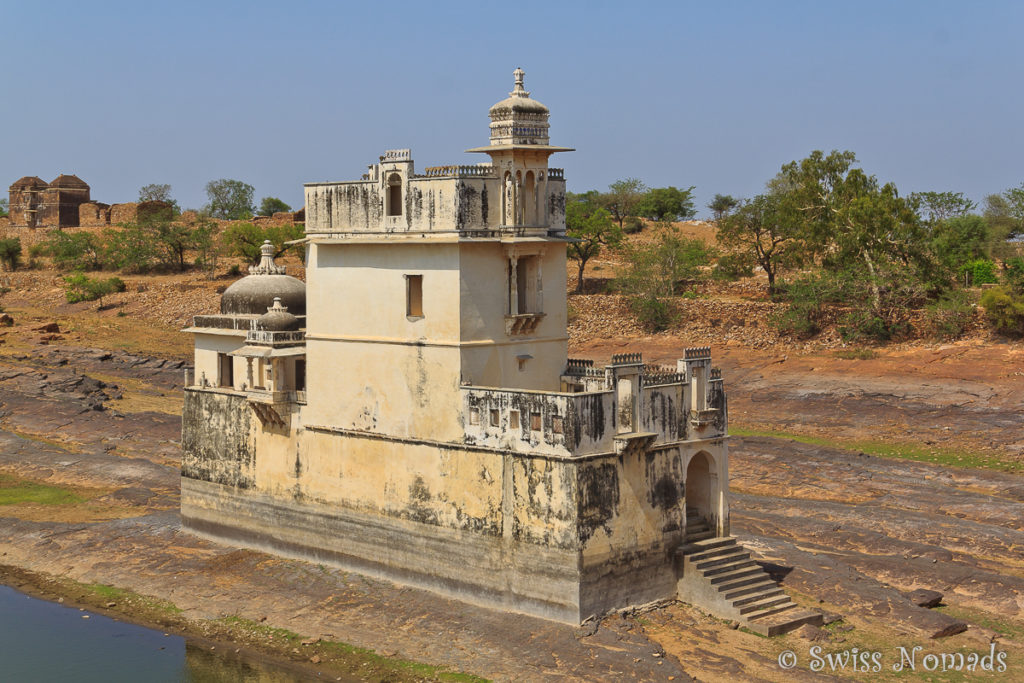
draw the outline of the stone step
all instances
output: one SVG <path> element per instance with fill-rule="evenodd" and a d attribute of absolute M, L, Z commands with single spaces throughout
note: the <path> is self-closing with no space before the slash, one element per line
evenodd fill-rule
<path fill-rule="evenodd" d="M 778 614 L 790 610 L 798 608 L 797 604 L 789 601 L 788 603 L 771 608 L 758 612 L 753 612 L 744 614 L 747 620 L 752 622 L 760 620 L 766 617 Z"/>
<path fill-rule="evenodd" d="M 718 582 L 717 590 L 728 593 L 740 588 L 758 584 L 762 584 L 771 580 L 763 570 L 759 571 L 755 571 L 751 570 L 740 573 L 737 577 L 729 577 L 726 581 Z M 715 584 L 714 578 L 711 584 Z M 776 582 L 772 581 L 773 585 Z"/>
<path fill-rule="evenodd" d="M 750 593 L 731 600 L 733 606 L 738 607 L 764 600 L 777 597 L 784 596 L 788 597 L 781 588 L 776 585 L 768 588 L 763 588 L 759 591 Z"/>
<path fill-rule="evenodd" d="M 719 585 L 718 590 L 723 593 L 726 599 L 731 601 L 735 599 L 749 594 L 771 589 L 778 588 L 778 584 L 773 580 L 767 577 L 761 576 L 759 577 L 751 577 L 731 585 Z"/>
<path fill-rule="evenodd" d="M 716 557 L 737 552 L 737 547 L 734 540 L 731 543 L 725 544 L 698 552 L 689 554 L 689 558 L 691 562 L 699 562 Z"/>
<path fill-rule="evenodd" d="M 709 579 L 712 585 L 723 584 L 733 586 L 732 582 L 753 577 L 760 578 L 764 576 L 764 572 L 762 568 L 752 561 L 738 567 L 709 576 L 707 572 L 703 573 L 704 577 Z"/>
<path fill-rule="evenodd" d="M 712 538 L 716 536 L 716 532 L 710 530 L 694 533 L 686 533 L 686 540 L 690 542 Z"/>
<path fill-rule="evenodd" d="M 807 623 L 817 626 L 822 624 L 823 618 L 821 613 L 803 608 L 803 609 L 786 610 L 771 616 L 752 621 L 747 620 L 746 627 L 764 636 L 773 636 L 789 632 Z"/>
<path fill-rule="evenodd" d="M 715 537 L 684 544 L 679 550 L 682 554 L 687 555 L 727 545 L 736 545 L 736 540 L 732 537 Z"/>
<path fill-rule="evenodd" d="M 750 554 L 742 549 L 742 547 L 731 548 L 729 553 L 719 556 L 695 563 L 697 569 L 703 571 L 707 575 L 705 570 L 723 565 L 727 565 L 746 560 L 750 558 Z"/>
<path fill-rule="evenodd" d="M 764 612 L 764 611 L 792 603 L 791 598 L 780 591 L 775 596 L 765 597 L 754 602 L 750 602 L 739 607 L 740 614 L 744 615 Z"/>
<path fill-rule="evenodd" d="M 729 574 L 739 570 L 747 569 L 763 571 L 753 560 L 742 560 L 733 564 L 719 565 L 706 569 L 700 570 L 705 578 L 710 578 L 712 583 L 716 583 L 714 579 L 722 575 Z"/>

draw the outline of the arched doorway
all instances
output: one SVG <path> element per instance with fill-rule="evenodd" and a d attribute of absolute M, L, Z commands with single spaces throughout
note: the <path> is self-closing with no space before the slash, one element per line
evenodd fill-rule
<path fill-rule="evenodd" d="M 687 467 L 685 487 L 685 496 L 688 519 L 693 513 L 706 519 L 712 529 L 717 529 L 719 502 L 719 491 L 717 471 L 714 461 L 708 453 L 702 451 L 692 457 Z"/>

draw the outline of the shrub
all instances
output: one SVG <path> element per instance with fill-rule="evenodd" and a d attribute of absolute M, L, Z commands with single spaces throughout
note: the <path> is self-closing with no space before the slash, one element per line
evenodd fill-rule
<path fill-rule="evenodd" d="M 721 256 L 712 272 L 713 279 L 725 282 L 732 282 L 745 277 L 749 277 L 753 275 L 753 265 L 748 256 L 741 254 L 731 253 Z"/>
<path fill-rule="evenodd" d="M 71 232 L 57 231 L 48 239 L 38 245 L 37 254 L 41 253 L 49 255 L 58 269 L 65 270 L 98 270 L 103 266 L 103 241 L 94 234 L 86 232 Z"/>
<path fill-rule="evenodd" d="M 996 274 L 995 264 L 991 261 L 986 259 L 976 259 L 963 264 L 960 269 L 960 271 L 966 286 L 986 284 L 993 284 L 998 282 Z"/>
<path fill-rule="evenodd" d="M 1010 290 L 1019 295 L 1024 295 L 1024 258 L 1016 257 L 1007 260 L 1004 265 L 1004 269 L 1003 279 Z"/>
<path fill-rule="evenodd" d="M 1013 336 L 1024 336 L 1024 296 L 1016 294 L 1002 287 L 995 287 L 985 292 L 981 297 L 980 304 L 985 310 L 986 317 L 995 330 L 1001 333 Z"/>
<path fill-rule="evenodd" d="M 623 231 L 627 234 L 635 234 L 641 232 L 644 227 L 644 223 L 640 218 L 633 216 L 629 216 L 624 220 Z"/>
<path fill-rule="evenodd" d="M 928 331 L 932 336 L 942 339 L 955 339 L 963 335 L 968 329 L 975 315 L 975 308 L 967 294 L 961 291 L 951 291 L 926 307 L 926 319 Z"/>
<path fill-rule="evenodd" d="M 4 264 L 9 270 L 14 271 L 21 265 L 22 246 L 19 238 L 10 238 L 0 240 L 0 263 Z"/>
<path fill-rule="evenodd" d="M 788 300 L 789 304 L 786 308 L 771 315 L 768 320 L 780 333 L 805 338 L 818 334 L 822 329 L 826 316 L 828 305 L 842 299 L 840 285 L 837 279 L 826 274 L 819 275 L 806 275 L 788 283 L 780 283 L 776 289 L 776 297 Z"/>
<path fill-rule="evenodd" d="M 107 279 L 95 279 L 87 277 L 84 273 L 79 272 L 64 278 L 66 300 L 70 303 L 75 303 L 98 300 L 101 308 L 103 304 L 102 298 L 116 292 L 123 292 L 126 288 L 125 284 L 120 278 L 114 277 Z"/>
<path fill-rule="evenodd" d="M 629 304 L 631 310 L 646 331 L 657 332 L 667 330 L 678 318 L 670 303 L 666 300 L 653 295 L 644 295 L 631 298 Z"/>

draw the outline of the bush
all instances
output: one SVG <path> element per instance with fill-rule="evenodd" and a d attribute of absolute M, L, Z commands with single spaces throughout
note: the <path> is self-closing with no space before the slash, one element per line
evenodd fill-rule
<path fill-rule="evenodd" d="M 938 300 L 926 306 L 926 321 L 929 334 L 940 339 L 955 339 L 963 335 L 968 329 L 975 315 L 975 308 L 967 294 L 961 291 L 953 291 L 944 295 Z"/>
<path fill-rule="evenodd" d="M 788 300 L 788 307 L 771 315 L 768 320 L 780 333 L 803 338 L 814 336 L 820 332 L 824 323 L 828 306 L 842 299 L 841 288 L 836 278 L 823 274 L 804 276 L 790 283 L 779 283 L 776 290 L 776 298 Z"/>
<path fill-rule="evenodd" d="M 733 282 L 745 277 L 749 277 L 753 275 L 753 265 L 750 260 L 746 255 L 733 253 L 721 256 L 712 272 L 713 279 L 725 282 Z"/>
<path fill-rule="evenodd" d="M 980 304 L 985 310 L 986 317 L 995 330 L 1003 334 L 1014 336 L 1024 336 L 1024 296 L 1016 294 L 1002 287 L 995 287 L 985 292 L 981 297 Z"/>
<path fill-rule="evenodd" d="M 1004 270 L 1003 279 L 1011 291 L 1019 295 L 1024 295 L 1024 258 L 1016 257 L 1007 260 L 1004 265 Z"/>
<path fill-rule="evenodd" d="M 667 329 L 676 321 L 677 316 L 670 303 L 666 300 L 653 295 L 635 296 L 630 301 L 630 308 L 644 329 L 651 332 L 659 332 Z"/>
<path fill-rule="evenodd" d="M 48 239 L 42 242 L 35 249 L 37 254 L 44 254 L 49 255 L 58 269 L 65 270 L 100 270 L 103 265 L 103 242 L 97 235 L 86 232 L 71 232 L 57 231 Z"/>
<path fill-rule="evenodd" d="M 4 264 L 9 270 L 14 271 L 21 265 L 22 246 L 19 238 L 10 238 L 0 240 L 0 263 Z"/>
<path fill-rule="evenodd" d="M 102 309 L 102 298 L 116 292 L 123 292 L 126 288 L 125 284 L 120 278 L 114 277 L 102 280 L 87 277 L 84 273 L 79 272 L 64 278 L 66 300 L 70 303 L 75 303 L 98 300 Z"/>
<path fill-rule="evenodd" d="M 640 218 L 633 216 L 629 216 L 624 220 L 623 231 L 627 234 L 636 234 L 641 232 L 644 227 L 644 223 Z"/>
<path fill-rule="evenodd" d="M 976 259 L 966 263 L 961 266 L 960 271 L 966 286 L 975 286 L 983 284 L 994 284 L 998 282 L 995 265 L 992 261 L 985 259 Z"/>

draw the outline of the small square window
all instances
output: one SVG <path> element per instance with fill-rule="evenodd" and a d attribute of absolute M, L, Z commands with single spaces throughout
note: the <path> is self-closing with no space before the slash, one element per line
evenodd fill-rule
<path fill-rule="evenodd" d="M 538 412 L 531 412 L 530 417 L 531 431 L 542 431 L 542 425 L 541 414 Z"/>
<path fill-rule="evenodd" d="M 520 430 L 520 412 L 517 410 L 511 410 L 509 414 L 509 425 L 511 430 Z"/>
<path fill-rule="evenodd" d="M 553 433 L 558 434 L 564 433 L 564 419 L 559 416 L 554 416 L 552 419 L 552 427 Z"/>
<path fill-rule="evenodd" d="M 478 408 L 470 408 L 470 425 L 480 425 L 480 412 Z"/>
<path fill-rule="evenodd" d="M 500 425 L 500 411 L 496 409 L 490 409 L 490 426 L 496 427 Z"/>

